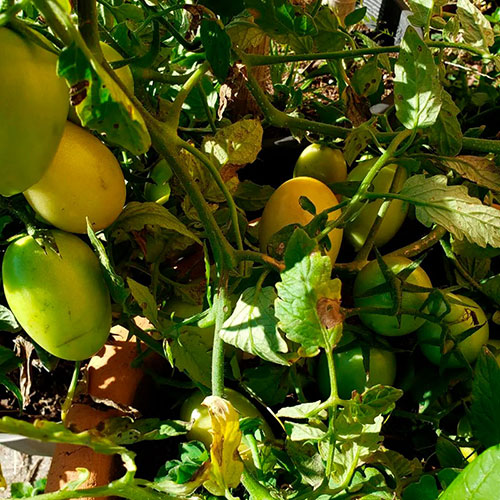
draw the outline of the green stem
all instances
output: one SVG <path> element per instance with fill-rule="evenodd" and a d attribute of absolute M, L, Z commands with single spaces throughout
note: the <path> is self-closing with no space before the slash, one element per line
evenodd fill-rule
<path fill-rule="evenodd" d="M 276 500 L 276 497 L 272 496 L 268 489 L 261 485 L 253 476 L 245 466 L 242 476 L 241 482 L 249 494 L 250 496 L 250 500 Z"/>
<path fill-rule="evenodd" d="M 415 257 L 417 255 L 430 248 L 437 243 L 444 237 L 447 232 L 442 226 L 437 226 L 426 235 L 418 240 L 406 246 L 399 249 L 393 251 L 389 253 L 384 256 L 403 256 L 409 258 Z"/>
<path fill-rule="evenodd" d="M 102 63 L 104 59 L 100 46 L 100 40 L 97 19 L 97 5 L 95 0 L 77 0 L 76 5 L 78 20 L 78 26 L 80 33 L 85 41 L 86 44 L 95 56 L 98 61 Z"/>
<path fill-rule="evenodd" d="M 207 96 L 205 91 L 201 82 L 198 82 L 198 89 L 201 96 L 201 100 L 212 132 L 214 135 L 217 131 L 212 111 L 209 106 Z"/>
<path fill-rule="evenodd" d="M 213 396 L 224 397 L 224 343 L 220 335 L 220 331 L 228 313 L 227 308 L 228 299 L 227 294 L 228 278 L 227 273 L 223 273 L 219 280 L 218 293 L 214 302 L 215 314 L 215 327 L 213 347 L 212 358 L 212 371 L 211 375 L 212 389 Z"/>
<path fill-rule="evenodd" d="M 72 404 L 75 394 L 77 386 L 80 371 L 81 361 L 76 361 L 73 372 L 72 377 L 68 390 L 67 395 L 62 405 L 61 410 L 61 419 L 64 424 L 66 421 L 67 415 Z"/>
<path fill-rule="evenodd" d="M 222 192 L 226 200 L 230 214 L 235 239 L 238 250 L 243 250 L 243 242 L 239 226 L 237 207 L 232 196 L 222 178 L 219 171 L 214 164 L 210 161 L 208 157 L 192 145 L 185 141 L 181 141 L 181 147 L 189 152 L 205 165 L 211 175 Z"/>
<path fill-rule="evenodd" d="M 337 410 L 338 392 L 334 360 L 333 354 L 333 350 L 327 347 L 325 350 L 328 366 L 328 370 L 330 383 L 330 395 L 329 399 L 332 403 L 329 407 L 329 418 L 328 427 L 329 443 L 328 454 L 326 464 L 326 477 L 329 478 L 332 472 L 333 463 L 335 448 L 335 436 L 334 431 L 335 419 Z"/>
<path fill-rule="evenodd" d="M 247 261 L 256 262 L 264 265 L 278 272 L 282 272 L 285 268 L 284 263 L 280 262 L 266 254 L 250 250 L 238 250 L 234 252 L 234 256 L 237 262 L 242 262 Z"/>

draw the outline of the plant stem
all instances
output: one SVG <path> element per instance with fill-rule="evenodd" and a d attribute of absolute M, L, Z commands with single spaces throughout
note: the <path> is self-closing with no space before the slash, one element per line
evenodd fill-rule
<path fill-rule="evenodd" d="M 202 103 L 212 132 L 214 135 L 217 131 L 217 130 L 212 112 L 208 103 L 207 96 L 205 91 L 200 81 L 197 86 L 200 94 Z"/>
<path fill-rule="evenodd" d="M 212 358 L 212 371 L 211 375 L 212 389 L 213 396 L 224 397 L 224 343 L 220 335 L 220 331 L 228 313 L 227 307 L 228 299 L 227 295 L 228 275 L 224 271 L 219 280 L 218 293 L 214 301 L 215 315 L 215 327 L 213 347 Z"/>
<path fill-rule="evenodd" d="M 242 476 L 241 482 L 249 494 L 251 500 L 276 500 L 276 498 L 270 494 L 270 492 L 256 480 L 245 466 Z"/>
<path fill-rule="evenodd" d="M 192 76 L 192 72 L 184 75 L 172 75 L 159 72 L 150 68 L 140 68 L 136 67 L 133 71 L 136 77 L 145 81 L 155 81 L 174 85 L 177 84 L 184 84 Z"/>
<path fill-rule="evenodd" d="M 66 421 L 67 415 L 72 404 L 75 394 L 77 386 L 80 371 L 81 361 L 76 361 L 73 372 L 72 377 L 68 390 L 67 395 L 62 405 L 61 410 L 61 419 L 64 424 Z"/>
<path fill-rule="evenodd" d="M 418 240 L 406 246 L 399 249 L 393 251 L 389 253 L 384 256 L 403 256 L 409 258 L 411 258 L 417 255 L 430 248 L 437 243 L 444 237 L 447 232 L 442 226 L 437 226 L 426 235 Z"/>
<path fill-rule="evenodd" d="M 99 30 L 97 20 L 97 5 L 95 0 L 76 0 L 76 7 L 78 19 L 78 26 L 80 33 L 85 41 L 86 44 L 100 63 L 102 63 L 104 59 L 100 46 Z"/>
<path fill-rule="evenodd" d="M 257 262 L 262 264 L 278 272 L 284 271 L 285 267 L 283 262 L 278 261 L 266 254 L 250 250 L 238 250 L 234 252 L 234 256 L 237 262 L 249 261 L 253 262 Z"/>

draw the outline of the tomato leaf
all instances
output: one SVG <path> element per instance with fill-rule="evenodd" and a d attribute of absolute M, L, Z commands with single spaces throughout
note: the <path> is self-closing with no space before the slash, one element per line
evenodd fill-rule
<path fill-rule="evenodd" d="M 392 387 L 377 385 L 367 389 L 362 395 L 357 394 L 354 398 L 355 404 L 351 407 L 352 417 L 364 424 L 372 424 L 377 416 L 386 414 L 390 412 L 394 409 L 396 401 L 402 397 L 403 391 Z"/>
<path fill-rule="evenodd" d="M 481 454 L 474 460 L 457 476 L 446 490 L 440 495 L 439 500 L 489 500 L 497 497 L 500 486 L 500 446 L 498 444 L 489 448 Z"/>
<path fill-rule="evenodd" d="M 231 40 L 225 30 L 220 26 L 218 21 L 210 19 L 203 19 L 200 28 L 200 34 L 201 40 L 206 52 L 206 56 L 219 83 L 223 83 L 227 76 L 229 71 L 231 51 Z"/>
<path fill-rule="evenodd" d="M 494 161 L 489 158 L 466 155 L 446 158 L 439 158 L 439 162 L 443 163 L 447 167 L 451 169 L 463 177 L 478 184 L 480 186 L 496 191 L 500 191 L 500 169 L 496 166 Z"/>
<path fill-rule="evenodd" d="M 404 491 L 402 498 L 404 500 L 436 500 L 439 494 L 435 479 L 433 476 L 426 474 L 421 477 L 418 482 L 410 484 Z"/>
<path fill-rule="evenodd" d="M 307 419 L 311 417 L 311 415 L 316 414 L 316 412 L 323 402 L 320 401 L 309 403 L 305 403 L 290 407 L 284 407 L 279 410 L 276 414 L 276 416 L 281 417 L 297 419 Z M 326 410 L 323 410 L 319 415 L 323 414 L 324 418 L 326 415 Z"/>
<path fill-rule="evenodd" d="M 6 307 L 0 304 L 0 331 L 14 332 L 20 328 L 20 327 L 13 313 Z"/>
<path fill-rule="evenodd" d="M 105 70 L 94 61 L 89 61 L 84 53 L 75 43 L 61 51 L 58 66 L 58 74 L 66 79 L 71 88 L 72 100 L 83 126 L 105 134 L 108 141 L 121 146 L 136 155 L 144 153 L 151 147 L 151 139 L 145 123 L 141 115 L 123 91 Z"/>
<path fill-rule="evenodd" d="M 339 310 L 341 281 L 337 279 L 330 280 L 332 266 L 331 259 L 316 252 L 309 254 L 313 240 L 308 237 L 302 229 L 297 229 L 291 237 L 285 253 L 286 270 L 281 274 L 282 281 L 277 284 L 278 298 L 275 302 L 275 314 L 279 321 L 279 326 L 290 340 L 301 344 L 308 353 L 313 354 L 317 351 L 318 347 L 331 348 L 336 339 L 336 325 L 343 323 Z M 323 309 L 331 309 L 332 317 L 327 314 L 323 314 Z M 302 252 L 306 254 L 303 258 L 299 257 Z"/>
<path fill-rule="evenodd" d="M 128 277 L 127 279 L 127 283 L 130 289 L 131 294 L 135 300 L 141 308 L 146 318 L 156 327 L 158 326 L 158 310 L 156 302 L 153 296 L 147 287 L 143 285 Z"/>
<path fill-rule="evenodd" d="M 287 357 L 282 354 L 288 352 L 288 347 L 277 328 L 278 321 L 274 315 L 273 306 L 276 295 L 273 287 L 266 287 L 259 290 L 253 287 L 244 291 L 240 297 L 231 316 L 225 322 L 220 332 L 221 336 L 225 342 L 251 354 L 258 356 L 267 361 L 288 366 Z"/>
<path fill-rule="evenodd" d="M 500 389 L 500 368 L 494 356 L 488 349 L 484 347 L 476 363 L 475 370 L 475 375 L 472 388 L 472 403 L 470 407 L 470 418 L 473 434 L 485 447 L 488 447 L 500 443 L 500 400 L 498 396 Z"/>
<path fill-rule="evenodd" d="M 439 78 L 438 70 L 431 52 L 417 34 L 414 28 L 409 26 L 401 43 L 401 49 L 395 67 L 394 92 L 397 117 L 406 129 L 426 128 L 436 123 L 441 107 L 442 99 L 442 88 Z"/>
<path fill-rule="evenodd" d="M 500 210 L 482 204 L 480 200 L 469 196 L 466 186 L 447 186 L 447 178 L 443 175 L 438 175 L 427 178 L 421 174 L 410 177 L 406 182 L 400 194 L 416 201 L 416 217 L 423 224 L 428 227 L 435 223 L 441 225 L 459 239 L 467 238 L 468 242 L 475 243 L 484 248 L 488 244 L 496 248 L 500 246 Z"/>
<path fill-rule="evenodd" d="M 323 483 L 325 476 L 325 467 L 324 462 L 320 454 L 317 450 L 317 447 L 309 443 L 303 442 L 297 442 L 287 439 L 285 443 L 286 458 L 292 462 L 304 483 L 316 488 Z"/>
<path fill-rule="evenodd" d="M 464 40 L 466 43 L 483 50 L 487 53 L 489 52 L 488 47 L 494 44 L 495 39 L 494 32 L 490 23 L 478 8 L 469 0 L 458 0 L 457 7 L 457 16 L 461 26 Z"/>
<path fill-rule="evenodd" d="M 449 93 L 444 90 L 442 92 L 442 106 L 436 121 L 429 129 L 428 137 L 431 144 L 440 154 L 449 155 L 453 156 L 459 153 L 462 148 L 462 133 L 460 124 L 457 116 L 460 111 L 453 101 Z"/>
<path fill-rule="evenodd" d="M 292 441 L 319 441 L 325 439 L 326 435 L 326 430 L 318 427 L 313 427 L 308 424 L 285 421 L 284 425 L 288 438 Z"/>
<path fill-rule="evenodd" d="M 349 14 L 345 17 L 344 23 L 346 27 L 354 25 L 362 21 L 366 15 L 367 9 L 366 7 L 362 7 L 355 10 Z"/>
<path fill-rule="evenodd" d="M 351 80 L 352 86 L 359 96 L 368 96 L 376 92 L 380 84 L 382 73 L 378 66 L 376 57 L 373 57 L 365 64 L 358 69 L 354 74 Z"/>
<path fill-rule="evenodd" d="M 500 305 L 500 274 L 496 275 L 488 278 L 480 282 L 481 288 L 484 293 L 498 304 Z"/>
<path fill-rule="evenodd" d="M 416 27 L 427 27 L 431 18 L 434 6 L 435 0 L 408 0 L 409 5 L 411 10 L 413 14 L 408 18 L 412 25 Z"/>
<path fill-rule="evenodd" d="M 248 180 L 240 181 L 234 195 L 235 200 L 240 208 L 247 211 L 255 211 L 263 208 L 274 191 L 274 188 L 268 185 L 260 185 Z"/>

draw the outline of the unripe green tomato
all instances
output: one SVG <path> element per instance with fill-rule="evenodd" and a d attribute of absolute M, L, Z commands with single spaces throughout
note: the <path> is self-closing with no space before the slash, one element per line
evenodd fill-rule
<path fill-rule="evenodd" d="M 4 290 L 7 301 L 17 320 L 30 337 L 50 353 L 63 359 L 72 360 L 82 360 L 90 357 L 100 349 L 108 337 L 111 325 L 111 307 L 109 293 L 97 258 L 88 245 L 76 236 L 60 231 L 51 231 L 59 251 L 59 256 L 51 249 L 43 250 L 31 236 L 24 237 L 10 244 L 3 259 L 2 272 Z"/>
<path fill-rule="evenodd" d="M 440 322 L 448 327 L 449 335 L 454 338 L 472 327 L 482 324 L 484 325 L 459 343 L 457 347 L 469 364 L 475 361 L 479 354 L 482 346 L 488 342 L 489 336 L 489 326 L 484 311 L 475 301 L 468 297 L 449 293 L 447 297 L 452 300 L 456 300 L 465 304 L 450 303 L 451 310 Z M 439 344 L 443 327 L 438 323 L 433 323 L 426 320 L 423 325 L 418 329 L 417 333 L 420 347 L 424 355 L 434 364 L 439 365 L 442 357 Z M 447 362 L 447 367 L 456 368 L 464 366 L 456 356 L 452 355 Z M 435 311 L 429 306 L 430 312 L 438 316 L 446 311 L 445 304 L 441 302 Z"/>
<path fill-rule="evenodd" d="M 80 233 L 87 233 L 87 216 L 95 232 L 108 227 L 118 216 L 122 210 L 126 195 L 125 181 L 120 165 L 112 153 L 101 141 L 86 130 L 68 121 L 54 159 L 40 181 L 24 192 L 25 197 L 36 213 L 56 227 L 69 232 Z"/>
<path fill-rule="evenodd" d="M 371 229 L 375 222 L 379 210 L 382 205 L 384 200 L 378 199 L 367 203 L 355 219 L 349 222 L 344 229 L 346 237 L 357 251 L 363 246 Z M 382 246 L 388 242 L 394 237 L 401 227 L 406 217 L 408 210 L 408 204 L 400 200 L 392 200 L 378 228 L 374 241 L 374 245 L 378 247 Z M 388 193 L 390 189 L 397 171 L 399 169 L 398 176 L 395 185 L 391 187 L 393 192 L 399 192 L 407 178 L 406 170 L 394 164 L 390 164 L 382 168 L 373 180 L 372 184 L 376 193 Z M 362 181 L 373 164 L 374 160 L 369 160 L 358 165 L 351 171 L 347 177 L 347 181 Z"/>
<path fill-rule="evenodd" d="M 326 184 L 341 182 L 345 181 L 347 176 L 347 168 L 345 160 L 342 153 L 339 149 L 334 149 L 327 146 L 315 143 L 308 146 L 303 150 L 296 163 L 293 174 L 293 177 L 305 176 L 314 178 L 321 181 Z"/>
<path fill-rule="evenodd" d="M 287 181 L 278 187 L 271 196 L 266 205 L 258 227 L 260 247 L 262 251 L 266 252 L 268 244 L 272 236 L 284 227 L 291 224 L 300 224 L 305 226 L 313 219 L 313 215 L 301 207 L 299 201 L 301 196 L 307 197 L 314 205 L 317 213 L 338 204 L 337 198 L 326 184 L 311 177 L 296 177 Z M 335 229 L 329 233 L 331 247 L 328 253 L 333 264 L 335 262 L 340 248 L 343 233 L 342 229 Z M 340 210 L 329 213 L 328 221 L 336 220 L 340 214 Z"/>
<path fill-rule="evenodd" d="M 394 306 L 390 291 L 364 296 L 369 290 L 385 283 L 385 278 L 376 260 L 369 263 L 359 272 L 354 284 L 354 302 L 356 307 L 375 307 L 389 309 Z M 396 316 L 361 312 L 359 316 L 360 320 L 369 328 L 381 335 L 390 336 L 401 336 L 417 330 L 424 322 L 423 318 L 405 314 L 401 315 L 399 323 Z M 408 309 L 419 310 L 427 298 L 428 292 L 416 292 L 402 291 L 402 309 Z M 407 283 L 429 288 L 433 286 L 425 271 L 419 265 L 409 276 L 406 280 Z M 384 261 L 392 272 L 397 274 L 411 264 L 410 260 L 404 257 L 385 257 Z"/>
<path fill-rule="evenodd" d="M 182 319 L 186 319 L 202 312 L 202 306 L 200 305 L 186 303 L 180 300 L 175 299 L 166 304 L 165 311 L 169 316 L 173 313 L 175 317 Z M 214 326 L 204 328 L 200 328 L 194 324 L 192 325 L 183 325 L 179 327 L 179 334 L 186 333 L 196 334 L 200 336 L 201 340 L 207 347 L 207 349 L 212 349 L 214 334 Z"/>
<path fill-rule="evenodd" d="M 365 389 L 378 384 L 391 386 L 394 382 L 396 374 L 396 361 L 395 356 L 392 352 L 373 347 L 369 349 L 369 372 L 366 373 L 363 362 L 363 353 L 360 346 L 356 345 L 351 349 L 341 352 L 334 351 L 334 361 L 338 393 L 339 397 L 343 399 L 350 399 L 354 390 L 361 394 Z M 326 354 L 322 353 L 319 360 L 318 367 L 318 381 L 320 392 L 323 398 L 328 398 L 330 394 L 330 382 L 328 368 L 328 364 Z"/>
<path fill-rule="evenodd" d="M 0 195 L 9 196 L 22 192 L 37 182 L 48 168 L 55 154 L 64 129 L 69 103 L 68 88 L 64 79 L 58 77 L 56 72 L 57 56 L 21 35 L 7 28 L 0 28 L 0 190 Z"/>
<path fill-rule="evenodd" d="M 211 428 L 211 419 L 207 408 L 201 404 L 204 399 L 203 394 L 198 391 L 191 395 L 183 404 L 180 411 L 180 418 L 184 421 L 191 422 L 192 426 L 187 435 L 187 440 L 197 440 L 203 442 L 208 449 L 212 441 Z M 226 388 L 224 397 L 230 402 L 240 415 L 240 417 L 259 418 L 262 422 L 261 427 L 267 439 L 272 439 L 273 435 L 272 431 L 260 412 L 245 396 L 231 389 Z M 243 459 L 251 453 L 247 446 L 242 442 L 239 447 L 238 450 Z"/>
<path fill-rule="evenodd" d="M 147 201 L 154 202 L 162 205 L 166 203 L 170 196 L 171 190 L 169 182 L 173 174 L 172 171 L 165 160 L 160 160 L 153 168 L 151 172 L 150 177 L 155 183 L 148 183 L 145 185 L 144 194 Z"/>

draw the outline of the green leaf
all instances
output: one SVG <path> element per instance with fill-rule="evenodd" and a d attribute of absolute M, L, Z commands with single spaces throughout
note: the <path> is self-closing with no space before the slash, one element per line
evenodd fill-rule
<path fill-rule="evenodd" d="M 408 3 L 413 14 L 408 19 L 414 27 L 426 27 L 428 24 L 432 15 L 433 10 L 434 6 L 434 0 L 408 0 Z"/>
<path fill-rule="evenodd" d="M 19 387 L 7 377 L 4 373 L 0 373 L 0 384 L 2 385 L 8 390 L 13 393 L 17 400 L 20 408 L 23 408 L 23 396 Z"/>
<path fill-rule="evenodd" d="M 373 57 L 365 64 L 358 69 L 354 74 L 351 80 L 352 87 L 359 96 L 368 96 L 376 92 L 379 87 L 382 76 L 382 72 L 378 66 L 376 57 Z"/>
<path fill-rule="evenodd" d="M 364 424 L 372 424 L 379 415 L 383 415 L 388 413 L 394 409 L 396 401 L 402 397 L 403 393 L 400 389 L 388 386 L 375 385 L 369 388 L 361 395 L 356 395 L 354 399 L 355 403 L 351 408 L 352 417 Z"/>
<path fill-rule="evenodd" d="M 483 50 L 487 53 L 489 52 L 488 47 L 494 44 L 495 39 L 494 32 L 490 23 L 478 8 L 469 0 L 458 0 L 457 5 L 457 15 L 462 31 L 463 36 L 465 43 Z"/>
<path fill-rule="evenodd" d="M 317 427 L 313 427 L 308 424 L 298 423 L 287 421 L 283 423 L 288 437 L 292 441 L 318 441 L 324 439 L 326 435 L 326 431 L 323 429 Z"/>
<path fill-rule="evenodd" d="M 265 404 L 271 406 L 282 403 L 285 399 L 290 389 L 289 377 L 288 376 L 289 371 L 285 366 L 265 364 L 244 370 L 243 375 L 244 385 L 249 387 Z M 269 380 L 273 380 L 273 384 L 269 385 Z"/>
<path fill-rule="evenodd" d="M 436 447 L 436 454 L 440 463 L 441 467 L 453 467 L 462 468 L 466 463 L 464 457 L 458 447 L 448 439 L 441 436 L 437 438 Z"/>
<path fill-rule="evenodd" d="M 353 129 L 349 134 L 346 139 L 345 143 L 344 154 L 345 160 L 350 167 L 354 161 L 365 149 L 372 136 L 369 130 L 369 126 L 365 123 Z"/>
<path fill-rule="evenodd" d="M 271 36 L 282 35 L 288 34 L 294 31 L 294 24 L 293 19 L 296 12 L 291 5 L 285 0 L 244 0 L 245 6 L 255 18 L 255 23 L 260 26 L 263 30 Z"/>
<path fill-rule="evenodd" d="M 236 165 L 244 165 L 255 161 L 262 145 L 263 128 L 259 120 L 249 119 L 245 120 L 241 120 L 233 124 L 218 130 L 213 137 L 205 137 L 201 148 L 210 156 L 214 158 L 221 167 L 227 164 Z"/>
<path fill-rule="evenodd" d="M 288 347 L 277 328 L 277 320 L 274 314 L 273 305 L 276 295 L 273 287 L 266 287 L 259 290 L 253 287 L 244 291 L 240 297 L 231 316 L 226 320 L 219 334 L 225 342 L 251 354 L 258 356 L 267 361 L 287 366 L 289 365 L 287 358 L 282 354 L 288 352 Z"/>
<path fill-rule="evenodd" d="M 429 127 L 436 122 L 441 108 L 442 96 L 442 90 L 438 70 L 431 52 L 417 34 L 414 28 L 409 26 L 401 43 L 401 49 L 395 67 L 394 92 L 397 117 L 406 129 L 413 129 Z"/>
<path fill-rule="evenodd" d="M 141 308 L 145 317 L 150 320 L 153 325 L 158 326 L 158 310 L 156 302 L 154 298 L 149 289 L 145 286 L 128 277 L 127 279 L 127 283 L 130 289 L 132 295 L 135 300 Z"/>
<path fill-rule="evenodd" d="M 113 235 L 119 231 L 129 232 L 134 231 L 139 231 L 147 225 L 157 226 L 166 230 L 175 232 L 187 237 L 201 245 L 200 239 L 192 232 L 178 219 L 164 207 L 154 202 L 129 202 L 112 227 L 112 231 Z"/>
<path fill-rule="evenodd" d="M 290 407 L 286 407 L 280 408 L 276 414 L 276 416 L 284 418 L 302 419 L 306 419 L 311 418 L 311 414 L 315 414 L 318 409 L 323 403 L 320 401 L 309 403 L 305 403 Z M 326 411 L 323 411 L 325 417 L 326 415 Z"/>
<path fill-rule="evenodd" d="M 486 448 L 500 443 L 500 399 L 498 396 L 500 389 L 500 368 L 493 354 L 484 347 L 475 365 L 475 374 L 472 387 L 472 402 L 470 408 L 470 419 L 473 434 Z"/>
<path fill-rule="evenodd" d="M 416 218 L 428 228 L 433 224 L 441 225 L 458 239 L 467 239 L 470 243 L 475 243 L 484 248 L 488 244 L 496 248 L 500 246 L 500 210 L 482 204 L 480 200 L 469 196 L 466 186 L 447 186 L 447 178 L 443 175 L 438 175 L 427 178 L 421 174 L 410 177 L 406 182 L 399 194 L 416 201 Z"/>
<path fill-rule="evenodd" d="M 462 133 L 460 123 L 457 116 L 460 111 L 453 101 L 449 93 L 444 90 L 442 92 L 442 106 L 436 121 L 429 129 L 428 136 L 431 144 L 440 154 L 453 156 L 459 153 L 462 148 Z"/>
<path fill-rule="evenodd" d="M 31 497 L 35 496 L 44 492 L 46 485 L 47 479 L 38 479 L 33 484 L 26 482 L 15 482 L 10 485 L 10 492 L 11 498 L 22 498 Z"/>
<path fill-rule="evenodd" d="M 87 217 L 87 234 L 94 249 L 97 253 L 100 263 L 104 271 L 104 277 L 113 300 L 119 304 L 124 305 L 130 294 L 129 290 L 126 289 L 124 281 L 122 277 L 116 273 L 110 261 L 103 244 L 96 236 L 90 223 Z"/>
<path fill-rule="evenodd" d="M 254 211 L 262 209 L 265 205 L 274 191 L 274 188 L 268 185 L 260 185 L 248 180 L 240 182 L 233 196 L 239 207 L 246 211 Z"/>
<path fill-rule="evenodd" d="M 484 293 L 498 304 L 500 304 L 500 274 L 498 274 L 480 282 L 481 288 Z"/>
<path fill-rule="evenodd" d="M 217 14 L 225 16 L 232 17 L 241 12 L 244 8 L 244 4 L 243 0 L 232 0 L 229 2 L 226 0 L 200 0 L 199 3 L 206 6 Z"/>
<path fill-rule="evenodd" d="M 439 494 L 439 491 L 437 487 L 435 478 L 433 476 L 426 474 L 421 477 L 418 482 L 410 484 L 404 491 L 402 498 L 404 500 L 436 500 Z"/>
<path fill-rule="evenodd" d="M 6 307 L 0 304 L 0 331 L 13 332 L 17 331 L 20 327 L 13 313 Z"/>
<path fill-rule="evenodd" d="M 296 442 L 286 439 L 285 448 L 287 459 L 290 459 L 300 475 L 303 482 L 314 488 L 316 488 L 323 483 L 325 476 L 325 469 L 324 462 L 321 456 L 317 451 L 317 447 L 311 444 L 302 442 Z"/>
<path fill-rule="evenodd" d="M 482 453 L 465 468 L 453 481 L 450 485 L 439 498 L 439 500 L 491 500 L 498 497 L 498 492 L 500 489 L 500 445 L 495 445 Z"/>
<path fill-rule="evenodd" d="M 354 25 L 362 21 L 366 15 L 367 9 L 366 7 L 362 7 L 355 10 L 349 14 L 345 17 L 344 23 L 346 27 Z"/>
<path fill-rule="evenodd" d="M 66 79 L 70 87 L 71 100 L 84 127 L 106 134 L 107 140 L 128 150 L 133 154 L 137 155 L 145 153 L 151 147 L 151 139 L 145 123 L 141 115 L 123 91 L 104 69 L 94 60 L 89 61 L 84 53 L 75 43 L 63 49 L 59 57 L 58 74 Z"/>
<path fill-rule="evenodd" d="M 332 263 L 330 258 L 315 252 L 296 261 L 290 255 L 295 255 L 297 245 L 306 238 L 304 230 L 298 229 L 293 234 L 285 254 L 285 263 L 287 268 L 281 275 L 282 281 L 277 284 L 278 298 L 275 303 L 275 314 L 279 321 L 278 325 L 285 333 L 289 339 L 302 345 L 306 351 L 313 353 L 320 347 L 331 348 L 336 336 L 335 327 L 342 323 L 343 319 L 340 311 L 340 296 L 341 282 L 337 279 L 331 280 Z"/>
<path fill-rule="evenodd" d="M 200 32 L 201 41 L 206 52 L 206 56 L 212 68 L 214 74 L 220 83 L 224 83 L 229 71 L 231 51 L 231 39 L 224 29 L 220 25 L 218 21 L 211 19 L 204 19 L 201 21 Z"/>

